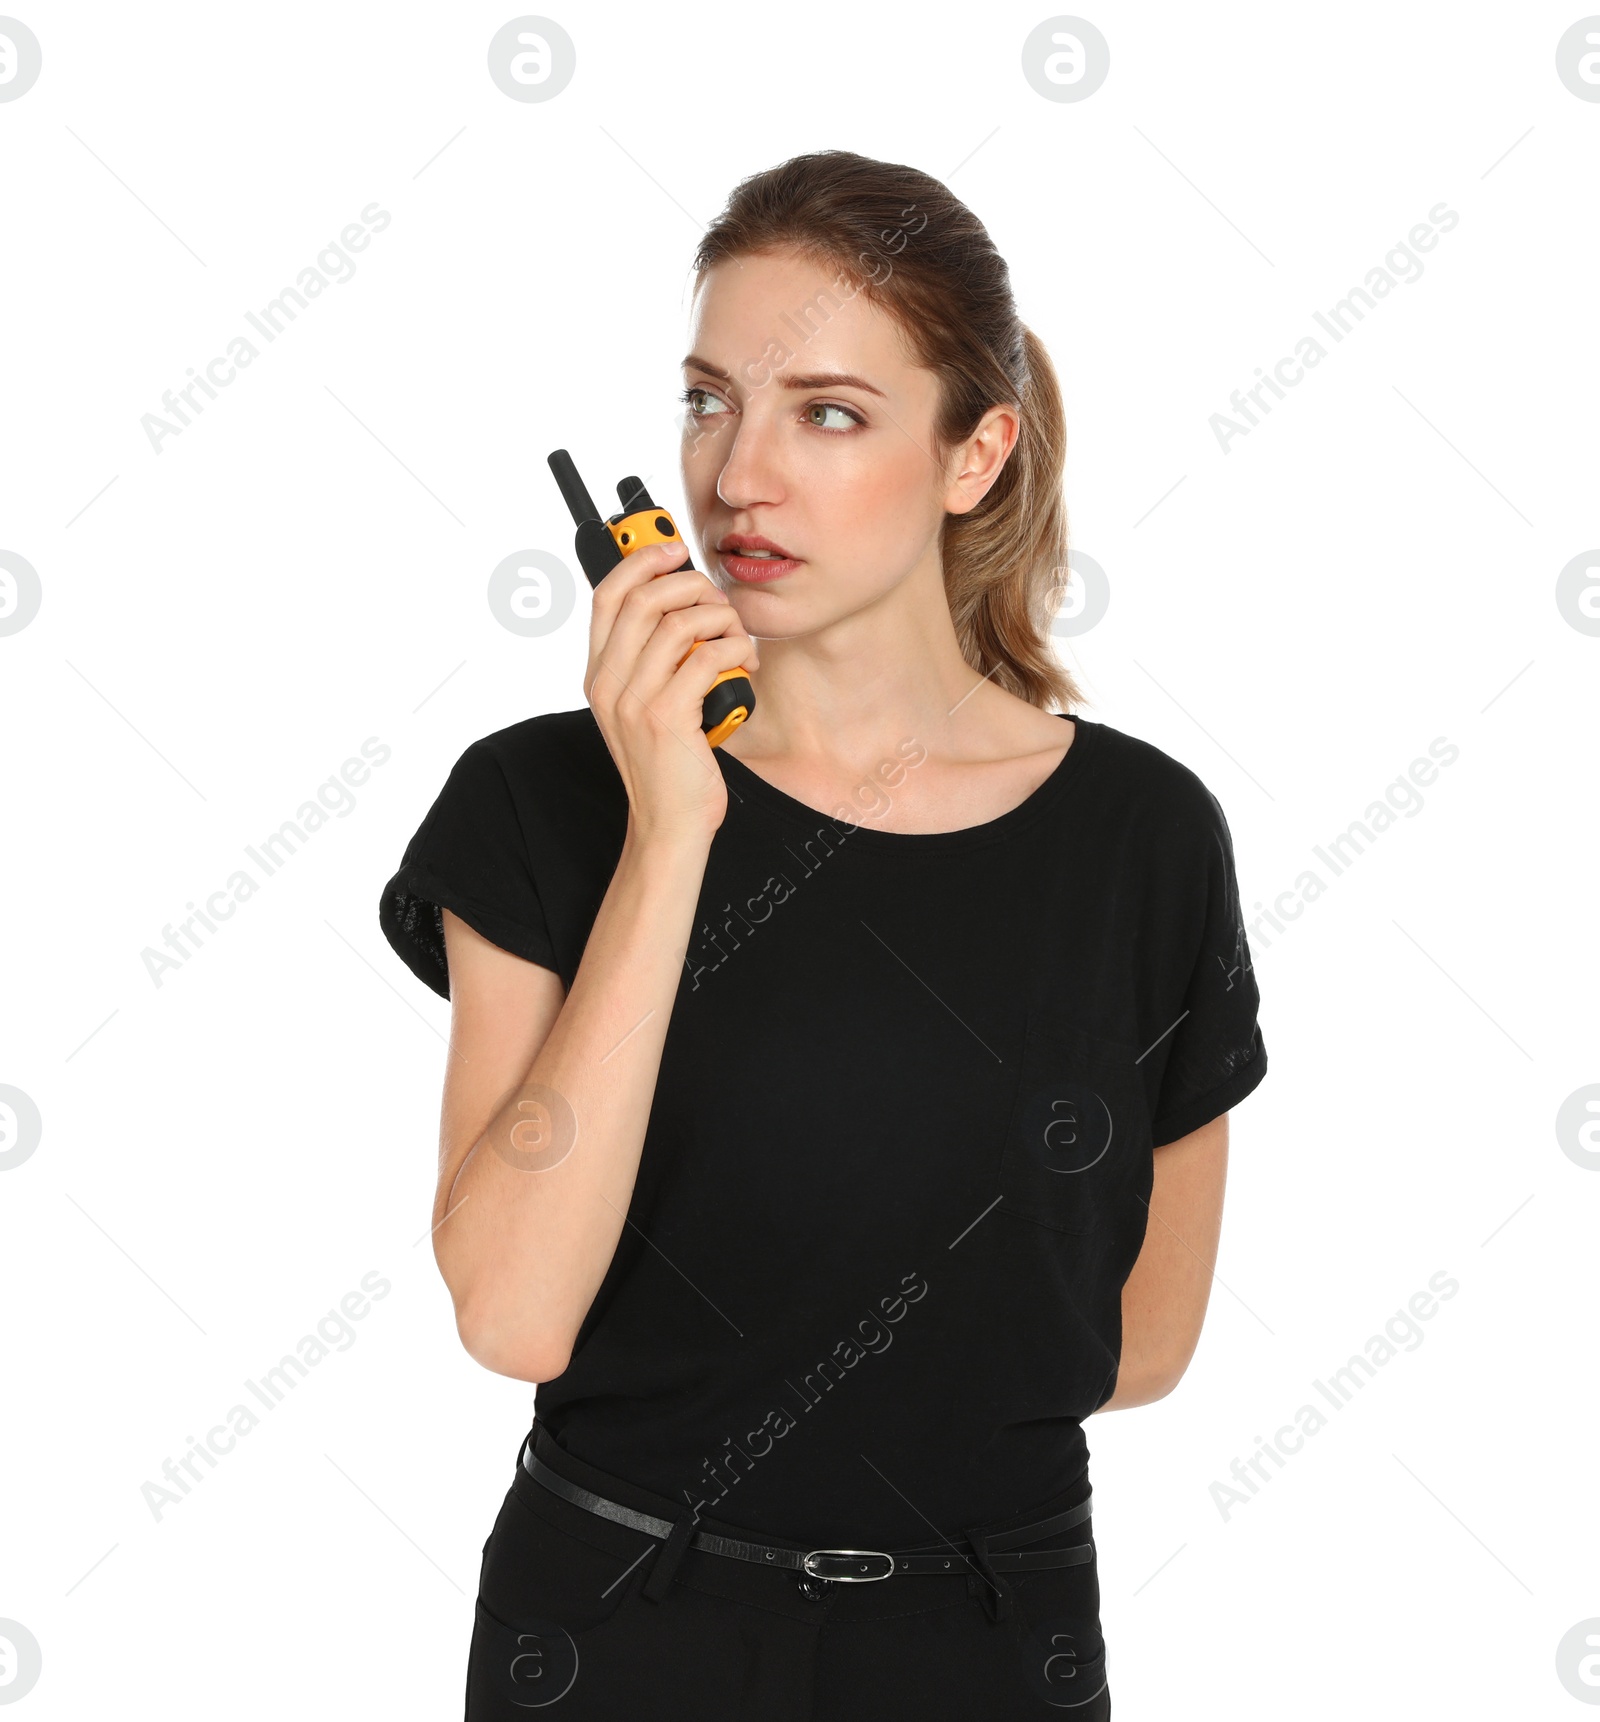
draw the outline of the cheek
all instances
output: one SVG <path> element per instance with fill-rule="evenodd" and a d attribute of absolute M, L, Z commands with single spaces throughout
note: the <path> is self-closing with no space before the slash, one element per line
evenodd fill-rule
<path fill-rule="evenodd" d="M 881 432 L 855 449 L 827 450 L 809 460 L 801 489 L 807 515 L 816 522 L 818 540 L 847 560 L 883 566 L 897 546 L 907 549 L 913 523 L 927 518 L 931 505 L 931 469 L 925 457 L 896 433 L 893 447 Z"/>

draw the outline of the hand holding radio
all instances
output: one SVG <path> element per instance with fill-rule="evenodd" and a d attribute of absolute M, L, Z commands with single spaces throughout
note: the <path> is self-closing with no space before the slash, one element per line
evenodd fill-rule
<path fill-rule="evenodd" d="M 634 821 L 646 833 L 710 835 L 726 815 L 726 787 L 711 750 L 754 710 L 755 697 L 748 673 L 759 666 L 759 655 L 728 597 L 686 562 L 687 546 L 667 513 L 655 505 L 636 477 L 618 483 L 624 511 L 602 523 L 565 450 L 548 457 L 576 521 L 578 557 L 595 591 L 584 689 L 626 787 Z"/>

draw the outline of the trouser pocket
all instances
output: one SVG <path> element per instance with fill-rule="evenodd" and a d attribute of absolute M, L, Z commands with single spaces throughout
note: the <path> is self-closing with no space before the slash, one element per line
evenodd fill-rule
<path fill-rule="evenodd" d="M 1026 1573 L 1013 1579 L 1020 1627 L 1019 1648 L 1024 1682 L 1051 1706 L 1084 1722 L 1099 1722 L 1110 1714 L 1106 1648 L 1101 1630 L 1097 1558 L 1086 1562 Z M 1092 1528 L 1085 1527 L 1087 1539 L 1093 1548 Z"/>
<path fill-rule="evenodd" d="M 606 1664 L 623 1655 L 636 1609 L 649 1609 L 638 1593 L 650 1561 L 638 1557 L 656 1545 L 656 1539 L 606 1522 L 604 1547 L 582 1535 L 592 1516 L 546 1493 L 533 1497 L 518 1481 L 508 1491 L 484 1550 L 469 1658 L 468 1689 L 470 1722 L 552 1706 L 554 1715 L 583 1715 Z"/>

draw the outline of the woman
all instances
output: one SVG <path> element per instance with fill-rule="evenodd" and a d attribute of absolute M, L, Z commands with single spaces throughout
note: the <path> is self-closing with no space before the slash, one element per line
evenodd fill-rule
<path fill-rule="evenodd" d="M 468 1672 L 467 1717 L 788 1718 L 1110 1716 L 1082 1419 L 1169 1393 L 1197 1344 L 1219 1232 L 1228 1112 L 1267 1069 L 1225 817 L 1200 779 L 1149 743 L 1063 710 L 1079 698 L 1046 639 L 1065 560 L 1061 397 L 1045 349 L 1018 320 L 1005 266 L 978 220 L 936 180 L 906 167 L 824 151 L 747 180 L 700 245 L 684 396 L 683 484 L 706 575 L 665 545 L 628 555 L 595 590 L 584 707 L 518 722 L 467 747 L 383 895 L 382 924 L 398 952 L 453 1006 L 433 1240 L 466 1348 L 486 1368 L 538 1384 L 535 1423 L 485 1549 Z M 700 731 L 701 701 L 718 671 L 751 671 L 758 710 L 715 751 Z"/>

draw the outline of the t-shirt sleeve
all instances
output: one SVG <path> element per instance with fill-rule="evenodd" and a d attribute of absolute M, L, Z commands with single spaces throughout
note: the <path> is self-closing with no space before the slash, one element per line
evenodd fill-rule
<path fill-rule="evenodd" d="M 447 781 L 406 848 L 400 867 L 384 888 L 380 904 L 380 925 L 391 945 L 413 972 L 443 998 L 451 997 L 441 911 L 448 908 L 488 940 L 515 955 L 560 972 L 540 893 L 528 831 L 502 764 L 484 738 L 469 745 L 452 768 Z"/>
<path fill-rule="evenodd" d="M 1220 805 L 1207 789 L 1200 799 L 1198 855 L 1190 848 L 1198 945 L 1186 979 L 1178 975 L 1169 1045 L 1153 1127 L 1154 1147 L 1183 1137 L 1240 1103 L 1260 1082 L 1267 1071 L 1267 1054 L 1258 1022 L 1259 992 L 1242 918 L 1231 835 Z"/>

